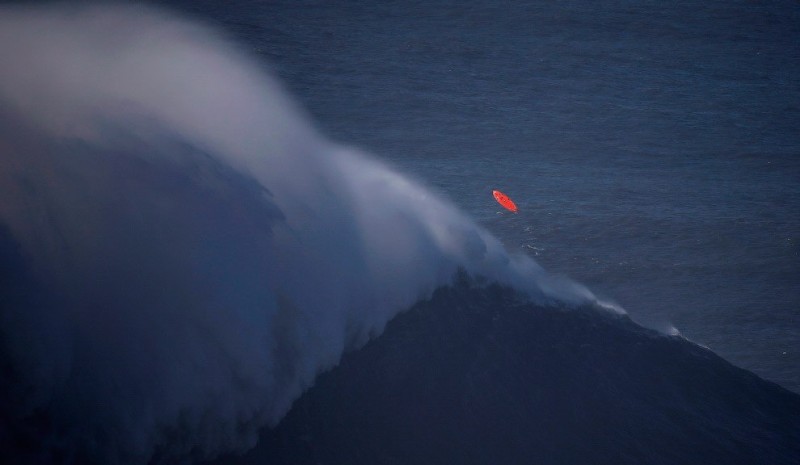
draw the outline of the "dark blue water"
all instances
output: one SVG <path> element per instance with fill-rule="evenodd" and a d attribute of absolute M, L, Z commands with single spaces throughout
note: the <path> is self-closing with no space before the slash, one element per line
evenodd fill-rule
<path fill-rule="evenodd" d="M 797 463 L 800 452 L 800 397 L 723 359 L 798 391 L 798 192 L 798 7 L 790 3 L 641 5 L 549 4 L 358 4 L 174 2 L 172 6 L 226 31 L 231 41 L 224 44 L 214 32 L 151 8 L 126 4 L 0 9 L 0 449 L 3 463 L 151 464 L 214 460 L 218 463 L 704 463 Z M 323 139 L 260 67 L 271 67 L 328 138 L 363 148 L 449 198 L 469 215 L 371 159 Z M 505 212 L 490 197 L 499 187 L 518 203 L 520 214 Z M 529 257 L 594 289 L 545 273 Z M 639 325 L 604 302 L 610 299 L 627 308 Z"/>
<path fill-rule="evenodd" d="M 639 322 L 661 329 L 674 328 L 743 367 L 800 392 L 800 248 L 800 6 L 795 2 L 694 1 L 674 2 L 465 2 L 425 2 L 237 2 L 223 8 L 210 1 L 176 6 L 222 26 L 272 67 L 332 139 L 364 148 L 440 190 L 515 249 L 533 256 L 550 271 L 566 274 L 624 307 Z M 503 190 L 521 206 L 518 216 L 501 212 L 489 193 L 495 187 Z"/>
<path fill-rule="evenodd" d="M 454 286 L 438 289 L 431 298 L 392 319 L 384 333 L 361 349 L 345 355 L 336 369 L 321 375 L 276 428 L 262 431 L 257 447 L 240 456 L 224 456 L 208 465 L 297 464 L 426 464 L 457 463 L 481 465 L 491 463 L 592 464 L 795 464 L 800 454 L 800 397 L 731 365 L 709 351 L 678 337 L 664 337 L 621 318 L 574 309 L 565 313 L 516 301 L 509 289 L 475 287 L 463 279 Z"/>

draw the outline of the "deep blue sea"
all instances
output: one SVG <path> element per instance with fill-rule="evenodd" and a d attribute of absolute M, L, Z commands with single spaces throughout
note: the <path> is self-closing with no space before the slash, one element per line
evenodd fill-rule
<path fill-rule="evenodd" d="M 514 249 L 532 256 L 550 272 L 567 275 L 621 306 L 638 322 L 667 332 L 676 329 L 687 338 L 709 348 L 738 365 L 800 393 L 800 120 L 800 5 L 791 1 L 631 1 L 599 2 L 582 0 L 549 2 L 415 2 L 287 2 L 165 2 L 172 7 L 222 27 L 247 50 L 259 54 L 330 139 L 368 151 L 444 194 Z M 521 208 L 517 216 L 503 211 L 491 197 L 492 188 L 506 192 Z"/>
<path fill-rule="evenodd" d="M 1 2 L 0 21 L 0 462 L 22 465 L 292 464 L 542 464 L 800 464 L 800 5 L 795 1 L 357 2 L 170 0 L 161 5 L 111 1 L 24 5 Z M 520 212 L 505 211 L 492 197 L 495 188 L 513 198 Z"/>

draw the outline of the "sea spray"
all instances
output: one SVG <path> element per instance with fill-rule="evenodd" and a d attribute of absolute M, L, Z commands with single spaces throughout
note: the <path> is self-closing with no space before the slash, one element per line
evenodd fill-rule
<path fill-rule="evenodd" d="M 120 6 L 6 8 L 0 9 L 0 210 L 3 302 L 0 311 L 0 352 L 2 408 L 0 443 L 23 461 L 90 463 L 146 463 L 153 459 L 205 458 L 253 447 L 260 427 L 275 425 L 319 372 L 336 364 L 343 353 L 380 333 L 390 318 L 450 280 L 459 268 L 512 285 L 537 302 L 587 303 L 596 300 L 588 290 L 565 279 L 548 276 L 532 259 L 507 254 L 501 243 L 444 200 L 365 154 L 324 140 L 263 68 L 211 29 L 146 7 Z"/>

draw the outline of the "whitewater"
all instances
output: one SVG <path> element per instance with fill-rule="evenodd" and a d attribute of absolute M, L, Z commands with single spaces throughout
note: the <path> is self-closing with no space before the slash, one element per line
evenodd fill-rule
<path fill-rule="evenodd" d="M 2 363 L 0 443 L 29 460 L 74 463 L 147 463 L 152 459 L 209 458 L 254 447 L 259 429 L 276 425 L 319 373 L 336 365 L 345 351 L 357 348 L 381 333 L 390 319 L 453 280 L 459 270 L 513 287 L 535 303 L 554 306 L 595 306 L 598 312 L 623 310 L 601 302 L 586 288 L 567 279 L 549 275 L 529 257 L 509 253 L 498 240 L 441 197 L 365 154 L 324 139 L 264 68 L 212 29 L 148 8 L 133 6 L 91 7 L 3 8 L 0 12 L 0 151 L 0 287 L 5 295 L 0 313 L 0 359 Z"/>

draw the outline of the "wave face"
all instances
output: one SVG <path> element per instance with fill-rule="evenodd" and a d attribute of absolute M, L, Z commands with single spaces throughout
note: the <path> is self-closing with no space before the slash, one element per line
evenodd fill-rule
<path fill-rule="evenodd" d="M 358 347 L 381 332 L 391 317 L 450 281 L 459 268 L 513 286 L 537 303 L 585 304 L 596 300 L 588 290 L 567 280 L 550 277 L 531 259 L 509 255 L 498 241 L 442 199 L 363 154 L 321 139 L 276 82 L 232 45 L 208 29 L 150 9 L 128 6 L 0 10 L 0 245 L 0 370 L 0 445 L 22 463 L 72 463 L 135 464 L 205 458 L 254 446 L 259 428 L 277 423 L 320 371 L 336 365 L 345 349 Z"/>
<path fill-rule="evenodd" d="M 338 367 L 322 375 L 274 430 L 265 431 L 258 447 L 243 456 L 222 458 L 213 465 L 396 464 L 489 464 L 498 463 L 651 465 L 684 464 L 721 465 L 797 464 L 800 457 L 800 396 L 732 365 L 713 353 L 680 337 L 664 335 L 635 325 L 626 315 L 602 314 L 591 308 L 565 310 L 533 304 L 508 287 L 480 285 L 466 277 L 453 285 L 438 289 L 430 298 L 392 320 L 382 335 L 358 351 L 346 354 Z"/>

